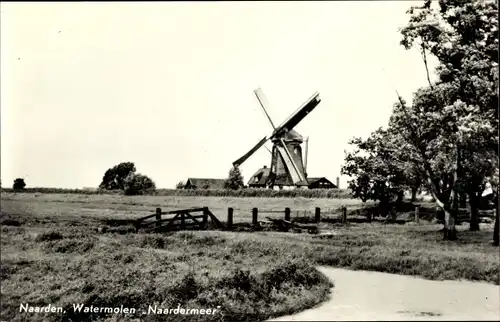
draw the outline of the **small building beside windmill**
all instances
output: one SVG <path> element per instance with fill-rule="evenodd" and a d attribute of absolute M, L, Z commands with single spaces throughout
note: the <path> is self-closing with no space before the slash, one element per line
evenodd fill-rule
<path fill-rule="evenodd" d="M 264 165 L 264 166 L 254 173 L 248 182 L 248 187 L 253 188 L 267 188 L 269 183 L 270 177 L 270 168 Z M 311 177 L 307 179 L 307 184 L 302 185 L 300 188 L 313 189 L 335 189 L 339 186 L 333 183 L 325 177 Z M 287 178 L 289 180 L 284 180 L 284 176 L 275 181 L 274 185 L 275 189 L 286 189 L 284 190 L 294 189 L 299 188 L 291 183 L 291 179 Z"/>
<path fill-rule="evenodd" d="M 250 179 L 248 182 L 248 187 L 253 188 L 266 188 L 270 173 L 270 168 L 269 168 L 265 165 L 264 164 L 263 168 L 259 169 Z"/>
<path fill-rule="evenodd" d="M 307 178 L 308 182 L 308 188 L 311 189 L 334 189 L 339 187 L 330 181 L 325 177 L 310 177 L 312 178 Z"/>
<path fill-rule="evenodd" d="M 184 189 L 224 189 L 225 181 L 225 179 L 202 178 L 201 178 L 188 178 L 183 188 Z"/>

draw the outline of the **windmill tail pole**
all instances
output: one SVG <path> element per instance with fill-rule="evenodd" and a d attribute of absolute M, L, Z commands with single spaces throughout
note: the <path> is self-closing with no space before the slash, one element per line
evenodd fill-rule
<path fill-rule="evenodd" d="M 307 168 L 308 152 L 308 145 L 309 137 L 306 137 L 305 142 L 305 154 L 304 171 L 306 175 L 307 178 Z"/>

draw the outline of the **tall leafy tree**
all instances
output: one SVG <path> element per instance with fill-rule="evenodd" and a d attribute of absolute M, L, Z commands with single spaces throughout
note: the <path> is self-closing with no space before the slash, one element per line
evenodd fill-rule
<path fill-rule="evenodd" d="M 430 1 L 425 1 L 423 6 L 411 8 L 408 12 L 410 16 L 409 23 L 401 31 L 403 38 L 401 43 L 408 49 L 416 47 L 420 50 L 428 76 L 429 86 L 420 90 L 415 94 L 413 106 L 407 106 L 402 99 L 396 104 L 390 126 L 402 132 L 423 166 L 427 183 L 438 204 L 445 212 L 445 239 L 456 239 L 456 231 L 454 221 L 458 207 L 458 195 L 462 192 L 468 193 L 472 208 L 488 176 L 499 164 L 491 158 L 498 158 L 498 5 L 498 1 L 440 0 L 437 7 L 433 7 Z M 427 59 L 428 55 L 434 55 L 439 61 L 437 69 L 438 83 L 431 84 Z M 472 230 L 477 229 L 476 221 L 473 217 Z"/>
<path fill-rule="evenodd" d="M 136 168 L 133 162 L 123 162 L 107 170 L 104 175 L 101 183 L 99 186 L 99 188 L 107 190 L 124 190 L 125 186 L 125 179 L 136 172 Z"/>

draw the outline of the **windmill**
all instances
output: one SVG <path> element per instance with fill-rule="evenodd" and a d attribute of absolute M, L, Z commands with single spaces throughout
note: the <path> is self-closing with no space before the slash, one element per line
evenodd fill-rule
<path fill-rule="evenodd" d="M 292 129 L 309 113 L 320 103 L 319 92 L 315 93 L 300 107 L 280 125 L 276 127 L 268 114 L 266 109 L 269 105 L 265 96 L 259 87 L 254 92 L 271 125 L 274 129 L 269 137 L 266 136 L 257 143 L 253 148 L 240 158 L 233 162 L 233 166 L 238 167 L 243 163 L 262 146 L 269 140 L 273 143 L 271 154 L 271 168 L 265 167 L 252 176 L 250 183 L 255 182 L 260 182 L 262 186 L 270 187 L 272 188 L 277 186 L 282 187 L 288 186 L 303 187 L 308 187 L 307 176 L 303 159 L 301 145 L 304 141 L 301 135 Z"/>

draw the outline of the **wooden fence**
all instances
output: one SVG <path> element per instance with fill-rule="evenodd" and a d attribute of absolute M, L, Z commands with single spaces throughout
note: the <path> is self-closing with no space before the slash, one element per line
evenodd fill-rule
<path fill-rule="evenodd" d="M 260 211 L 256 208 L 252 208 L 252 225 L 257 225 L 259 221 L 258 218 L 260 214 L 269 214 L 280 213 L 284 215 L 284 220 L 294 222 L 311 222 L 315 223 L 324 222 L 347 224 L 350 222 L 357 222 L 357 223 L 377 221 L 392 222 L 402 224 L 406 222 L 419 222 L 423 219 L 428 221 L 435 218 L 440 222 L 443 221 L 437 208 L 424 208 L 416 205 L 413 213 L 406 211 L 404 219 L 398 218 L 398 214 L 394 209 L 388 216 L 381 219 L 375 219 L 374 212 L 366 209 L 358 209 L 348 213 L 347 207 L 343 206 L 332 212 L 323 213 L 319 207 L 315 207 L 314 216 L 306 216 L 306 211 L 303 211 L 304 215 L 302 218 L 297 210 L 295 218 L 290 217 L 293 213 L 289 207 L 279 211 L 273 210 L 266 210 Z M 458 223 L 470 221 L 469 209 L 461 208 L 457 216 L 456 221 Z M 233 209 L 229 207 L 228 214 L 228 219 L 230 214 L 232 224 Z M 492 217 L 493 215 L 480 214 L 481 217 Z"/>
<path fill-rule="evenodd" d="M 436 218 L 438 223 L 442 223 L 444 220 L 444 212 L 438 210 L 438 208 L 431 209 L 427 208 L 423 208 L 416 206 L 414 214 L 414 221 L 419 222 L 423 218 Z M 470 222 L 470 213 L 469 209 L 465 208 L 459 208 L 458 213 L 456 219 L 456 224 L 459 224 L 463 222 Z M 479 217 L 487 217 L 494 220 L 494 212 L 489 213 L 485 210 L 481 210 L 477 213 Z"/>
<path fill-rule="evenodd" d="M 306 216 L 306 211 L 304 211 L 304 216 L 300 218 L 300 212 L 297 212 L 295 218 L 292 218 L 292 210 L 288 207 L 283 210 L 260 210 L 254 207 L 251 211 L 251 223 L 234 223 L 234 209 L 230 206 L 227 211 L 227 219 L 225 223 L 221 222 L 207 207 L 200 207 L 187 209 L 168 211 L 163 211 L 158 207 L 153 214 L 137 219 L 135 225 L 137 230 L 154 231 L 171 231 L 188 229 L 199 230 L 213 229 L 228 230 L 234 230 L 242 225 L 251 227 L 251 229 L 260 229 L 262 223 L 268 223 L 277 219 L 264 216 L 269 220 L 265 221 L 259 220 L 259 215 L 274 214 L 282 214 L 281 220 L 289 224 L 319 223 L 324 222 L 346 225 L 352 222 L 371 222 L 375 220 L 372 212 L 368 211 L 361 215 L 359 210 L 353 211 L 348 215 L 347 208 L 344 206 L 331 213 L 322 214 L 321 210 L 318 206 L 314 210 L 314 216 Z M 423 219 L 427 220 L 434 218 L 440 219 L 435 209 L 423 208 L 417 206 L 414 211 L 414 215 L 410 216 L 405 219 L 396 219 L 396 214 L 394 211 L 391 216 L 386 217 L 383 221 L 404 224 L 405 222 L 412 221 L 418 223 Z M 460 210 L 457 222 L 464 222 L 470 220 L 469 215 L 465 208 Z"/>
<path fill-rule="evenodd" d="M 153 231 L 172 231 L 189 229 L 196 230 L 205 230 L 211 228 L 226 230 L 233 230 L 238 227 L 241 223 L 235 224 L 233 220 L 234 209 L 230 207 L 227 212 L 227 221 L 223 223 L 206 207 L 193 208 L 169 211 L 163 211 L 158 207 L 153 214 L 140 218 L 135 221 L 135 226 L 136 230 Z M 291 219 L 291 209 L 287 207 L 283 210 L 264 210 L 260 212 L 260 215 L 265 214 L 283 214 L 284 221 L 289 222 L 300 221 L 299 218 Z M 253 208 L 251 212 L 252 214 L 252 219 L 251 223 L 242 223 L 256 229 L 261 226 L 262 221 L 259 221 L 259 208 Z M 315 207 L 313 223 L 319 223 L 321 219 L 321 208 Z M 342 222 L 347 223 L 346 210 L 344 206 L 343 211 Z"/>
<path fill-rule="evenodd" d="M 156 231 L 171 231 L 189 229 L 195 229 L 204 230 L 209 228 L 209 226 L 213 226 L 218 229 L 224 229 L 225 227 L 207 207 L 200 207 L 198 208 L 194 208 L 169 211 L 165 212 L 160 209 L 162 208 L 157 208 L 154 214 L 137 219 L 135 225 L 137 230 Z M 194 214 L 196 213 L 202 213 L 200 214 Z"/>

